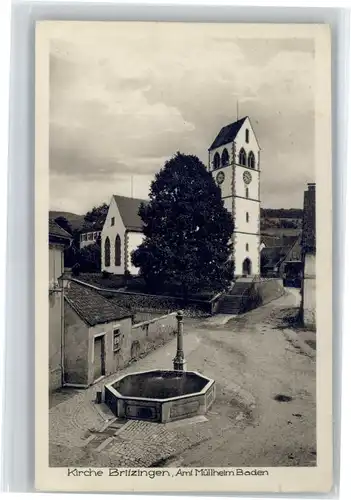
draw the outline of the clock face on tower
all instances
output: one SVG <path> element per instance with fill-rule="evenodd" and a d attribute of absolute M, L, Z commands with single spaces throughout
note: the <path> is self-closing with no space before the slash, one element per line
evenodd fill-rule
<path fill-rule="evenodd" d="M 252 179 L 251 173 L 247 171 L 246 170 L 243 174 L 243 179 L 246 184 L 250 184 L 250 183 Z"/>
<path fill-rule="evenodd" d="M 219 172 L 216 177 L 216 180 L 218 185 L 222 184 L 225 178 L 225 176 L 223 172 Z"/>

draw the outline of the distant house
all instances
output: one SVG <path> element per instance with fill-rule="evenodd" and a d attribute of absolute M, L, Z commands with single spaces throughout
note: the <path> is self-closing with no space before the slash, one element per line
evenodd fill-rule
<path fill-rule="evenodd" d="M 130 356 L 130 342 L 132 322 L 132 315 L 130 311 L 110 301 L 92 288 L 70 280 L 65 287 L 65 294 L 64 315 L 65 319 L 64 332 L 64 384 L 86 387 L 92 384 L 101 378 L 117 371 L 125 365 L 126 349 L 128 360 Z"/>
<path fill-rule="evenodd" d="M 287 262 L 297 261 L 301 261 L 301 235 L 297 236 L 279 237 L 263 236 L 261 238 L 261 274 L 264 276 L 274 276 L 283 277 L 285 266 Z"/>
<path fill-rule="evenodd" d="M 101 269 L 114 274 L 121 275 L 128 271 L 133 275 L 138 274 L 138 268 L 132 265 L 131 256 L 133 251 L 140 245 L 143 240 L 143 223 L 138 213 L 141 203 L 147 203 L 145 200 L 113 195 L 111 201 L 106 219 L 102 230 L 101 239 Z"/>
<path fill-rule="evenodd" d="M 100 230 L 90 230 L 86 229 L 88 230 L 83 230 L 80 235 L 80 249 L 95 243 L 101 238 L 101 235 L 102 231 Z"/>
<path fill-rule="evenodd" d="M 62 383 L 63 351 L 63 330 L 64 326 L 63 317 L 63 291 L 60 279 L 64 270 L 64 249 L 71 244 L 72 238 L 70 234 L 63 229 L 53 220 L 49 219 L 49 388 L 51 391 L 61 387 Z"/>
<path fill-rule="evenodd" d="M 303 321 L 306 327 L 315 329 L 316 325 L 316 264 L 316 185 L 313 183 L 309 183 L 307 191 L 304 192 L 304 211 L 303 218 L 302 241 L 303 280 L 302 293 L 301 309 Z"/>

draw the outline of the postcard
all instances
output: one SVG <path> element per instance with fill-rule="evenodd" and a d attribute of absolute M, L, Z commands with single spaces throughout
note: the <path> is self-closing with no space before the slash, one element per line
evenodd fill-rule
<path fill-rule="evenodd" d="M 329 492 L 333 486 L 332 389 L 332 206 L 331 121 L 331 54 L 329 25 L 203 23 L 42 21 L 36 24 L 35 144 L 36 344 L 36 489 L 49 491 L 154 492 Z"/>

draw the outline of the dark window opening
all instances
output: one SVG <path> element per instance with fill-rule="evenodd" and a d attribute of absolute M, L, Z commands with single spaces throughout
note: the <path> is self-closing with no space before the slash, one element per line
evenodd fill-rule
<path fill-rule="evenodd" d="M 251 151 L 248 156 L 248 164 L 249 168 L 254 169 L 255 169 L 255 157 L 252 151 Z"/>
<path fill-rule="evenodd" d="M 228 165 L 229 163 L 229 155 L 227 149 L 225 148 L 222 153 L 222 159 L 221 157 L 222 165 L 223 167 Z"/>
<path fill-rule="evenodd" d="M 104 255 L 105 267 L 109 267 L 110 265 L 110 241 L 109 237 L 106 237 L 104 245 Z"/>
<path fill-rule="evenodd" d="M 213 161 L 213 168 L 216 169 L 220 168 L 220 156 L 218 152 L 216 153 L 215 153 Z"/>
<path fill-rule="evenodd" d="M 120 266 L 121 264 L 121 239 L 119 235 L 117 234 L 115 241 L 115 266 Z"/>
<path fill-rule="evenodd" d="M 242 148 L 239 153 L 239 164 L 245 166 L 246 166 L 246 153 L 244 149 Z"/>

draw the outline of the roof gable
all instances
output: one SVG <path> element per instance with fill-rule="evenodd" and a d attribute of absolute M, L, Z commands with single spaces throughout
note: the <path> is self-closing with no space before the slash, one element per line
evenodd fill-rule
<path fill-rule="evenodd" d="M 210 150 L 217 148 L 225 144 L 232 142 L 236 137 L 241 128 L 248 117 L 246 115 L 245 117 L 230 124 L 223 127 L 222 128 L 212 144 L 209 149 Z"/>
<path fill-rule="evenodd" d="M 72 237 L 70 233 L 69 233 L 56 223 L 53 219 L 49 219 L 49 228 L 48 226 L 49 234 L 49 242 L 52 238 L 57 239 L 63 240 L 66 242 L 64 243 L 69 243 L 72 239 Z"/>
<path fill-rule="evenodd" d="M 124 308 L 117 305 L 101 295 L 99 292 L 88 286 L 85 286 L 72 280 L 69 287 L 65 291 L 65 298 L 71 306 L 84 322 L 90 326 L 94 326 L 98 324 L 108 323 L 113 321 L 132 316 L 131 312 Z"/>
<path fill-rule="evenodd" d="M 280 264 L 280 263 L 286 256 L 290 249 L 289 247 L 284 247 L 280 246 L 280 247 L 276 246 L 278 247 L 266 247 L 262 249 L 261 254 L 264 258 L 266 261 L 263 266 L 263 268 L 274 267 Z"/>
<path fill-rule="evenodd" d="M 131 198 L 126 197 L 117 195 L 113 195 L 113 198 L 116 204 L 118 209 L 124 225 L 127 230 L 132 231 L 142 231 L 143 227 L 143 222 L 138 213 L 141 203 L 148 203 L 148 201 L 143 199 Z"/>

